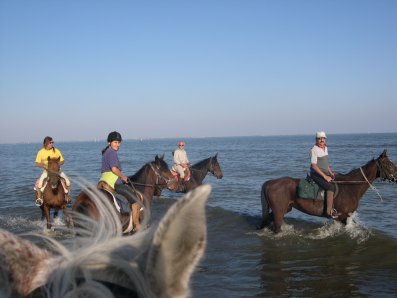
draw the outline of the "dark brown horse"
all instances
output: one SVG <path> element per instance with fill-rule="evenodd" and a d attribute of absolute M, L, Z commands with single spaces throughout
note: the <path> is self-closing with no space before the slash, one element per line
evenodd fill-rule
<path fill-rule="evenodd" d="M 51 224 L 50 209 L 53 208 L 54 210 L 54 217 L 58 210 L 63 210 L 64 218 L 69 228 L 71 227 L 71 220 L 67 212 L 67 203 L 65 199 L 65 193 L 64 188 L 61 181 L 60 172 L 60 157 L 52 159 L 48 156 L 48 166 L 47 171 L 48 175 L 44 182 L 45 183 L 45 187 L 43 191 L 43 203 L 40 207 L 42 211 L 42 218 L 46 218 L 47 225 L 47 229 L 51 229 L 52 225 Z"/>
<path fill-rule="evenodd" d="M 220 165 L 217 158 L 218 154 L 215 155 L 215 156 L 207 158 L 203 160 L 198 162 L 189 168 L 191 173 L 190 180 L 186 183 L 179 180 L 179 185 L 175 192 L 182 193 L 186 193 L 195 188 L 201 185 L 204 179 L 209 172 L 218 179 L 223 179 L 223 174 Z M 157 187 L 154 196 L 160 196 L 162 191 L 164 187 Z M 175 172 L 174 175 L 178 175 Z"/>
<path fill-rule="evenodd" d="M 164 156 L 156 156 L 154 161 L 147 163 L 133 175 L 128 177 L 130 186 L 138 192 L 138 202 L 132 205 L 132 209 L 130 214 L 124 214 L 117 212 L 118 215 L 123 227 L 123 232 L 127 233 L 133 231 L 138 231 L 140 228 L 142 219 L 140 212 L 141 207 L 145 207 L 145 212 L 150 212 L 153 197 L 156 186 L 166 187 L 173 191 L 178 187 L 177 181 L 171 172 L 166 162 L 163 160 Z M 97 190 L 87 189 L 80 193 L 72 207 L 74 214 L 81 213 L 97 221 L 100 220 L 100 213 L 99 213 L 95 203 L 90 197 L 94 196 Z M 107 192 L 101 189 L 101 193 L 105 194 L 112 206 L 116 208 L 113 202 L 113 197 Z M 133 192 L 132 196 L 136 196 Z M 76 223 L 78 226 L 78 219 Z"/>
<path fill-rule="evenodd" d="M 393 182 L 397 182 L 397 168 L 388 158 L 385 149 L 382 154 L 376 159 L 371 160 L 367 164 L 344 175 L 340 174 L 336 175 L 334 183 L 337 183 L 338 190 L 334 199 L 334 207 L 341 214 L 335 219 L 345 224 L 348 218 L 358 207 L 359 201 L 375 179 L 379 178 Z M 294 208 L 307 214 L 320 217 L 325 217 L 324 208 L 324 200 L 298 198 L 297 191 L 300 179 L 296 179 L 289 177 L 283 177 L 268 181 L 263 184 L 261 193 L 262 213 L 262 227 L 268 226 L 274 220 L 274 229 L 276 233 L 280 232 L 284 219 L 284 215 Z M 273 213 L 268 213 L 270 208 Z"/>

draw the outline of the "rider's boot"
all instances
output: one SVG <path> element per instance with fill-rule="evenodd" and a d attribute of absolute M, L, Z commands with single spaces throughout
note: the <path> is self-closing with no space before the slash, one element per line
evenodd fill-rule
<path fill-rule="evenodd" d="M 141 229 L 140 218 L 140 208 L 141 210 L 139 203 L 133 203 L 132 205 L 131 203 L 132 220 L 133 224 L 133 228 L 135 232 L 139 231 Z"/>
<path fill-rule="evenodd" d="M 340 215 L 334 207 L 333 209 L 334 193 L 333 191 L 326 191 L 326 201 L 327 199 L 326 208 L 326 213 L 327 217 L 332 218 L 336 218 Z"/>
<path fill-rule="evenodd" d="M 39 207 L 43 204 L 43 202 L 42 193 L 40 189 L 38 188 L 36 189 L 35 198 L 36 196 L 35 205 Z"/>

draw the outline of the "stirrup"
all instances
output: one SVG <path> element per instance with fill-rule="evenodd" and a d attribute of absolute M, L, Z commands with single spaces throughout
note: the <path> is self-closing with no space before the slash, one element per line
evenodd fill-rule
<path fill-rule="evenodd" d="M 335 208 L 332 208 L 330 216 L 332 217 L 330 218 L 336 219 L 342 214 L 338 212 L 337 211 Z"/>
<path fill-rule="evenodd" d="M 43 205 L 43 201 L 42 198 L 37 198 L 35 202 L 35 205 L 39 207 Z"/>

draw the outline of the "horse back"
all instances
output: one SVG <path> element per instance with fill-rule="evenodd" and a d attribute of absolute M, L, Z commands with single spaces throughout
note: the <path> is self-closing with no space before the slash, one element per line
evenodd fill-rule
<path fill-rule="evenodd" d="M 296 197 L 297 191 L 300 179 L 293 178 L 286 176 L 280 178 L 269 180 L 264 183 L 262 187 L 262 190 L 265 196 L 270 200 L 280 200 L 284 199 L 293 201 Z"/>

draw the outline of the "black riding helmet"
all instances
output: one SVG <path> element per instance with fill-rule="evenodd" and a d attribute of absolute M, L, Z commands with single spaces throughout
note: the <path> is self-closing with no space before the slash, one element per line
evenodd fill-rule
<path fill-rule="evenodd" d="M 119 132 L 115 131 L 114 131 L 110 133 L 109 134 L 107 138 L 107 142 L 117 141 L 121 142 L 122 140 L 121 134 Z"/>

